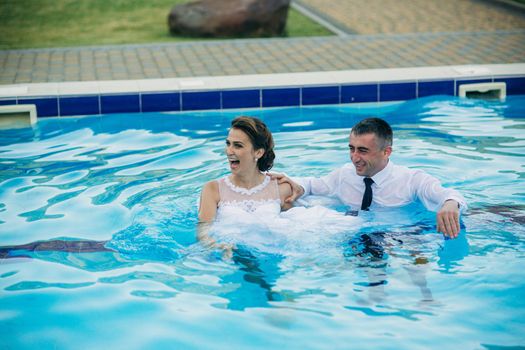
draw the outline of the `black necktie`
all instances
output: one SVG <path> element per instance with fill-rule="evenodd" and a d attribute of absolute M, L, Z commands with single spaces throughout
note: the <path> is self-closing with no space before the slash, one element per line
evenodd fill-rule
<path fill-rule="evenodd" d="M 361 210 L 368 210 L 372 202 L 372 190 L 371 186 L 374 182 L 371 178 L 367 177 L 366 177 L 362 180 L 365 182 L 365 186 L 366 186 L 362 201 Z"/>

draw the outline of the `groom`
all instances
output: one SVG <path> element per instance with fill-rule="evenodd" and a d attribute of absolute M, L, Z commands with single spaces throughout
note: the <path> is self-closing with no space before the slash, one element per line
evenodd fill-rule
<path fill-rule="evenodd" d="M 462 195 L 455 190 L 443 188 L 439 180 L 421 170 L 417 170 L 394 164 L 389 158 L 392 152 L 393 133 L 389 123 L 379 118 L 367 118 L 356 124 L 351 131 L 349 141 L 351 163 L 345 165 L 320 178 L 307 177 L 303 178 L 296 178 L 296 183 L 284 175 L 273 175 L 281 182 L 289 182 L 294 192 L 286 201 L 291 202 L 302 196 L 311 195 L 335 196 L 346 205 L 363 210 L 372 210 L 377 207 L 400 207 L 418 200 L 429 210 L 437 212 L 437 231 L 451 238 L 456 238 L 460 232 L 459 217 L 460 210 L 466 209 L 467 205 Z"/>

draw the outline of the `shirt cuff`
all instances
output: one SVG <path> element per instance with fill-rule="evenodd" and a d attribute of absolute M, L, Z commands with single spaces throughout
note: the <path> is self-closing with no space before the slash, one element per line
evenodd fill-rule
<path fill-rule="evenodd" d="M 453 200 L 457 202 L 461 213 L 464 213 L 468 208 L 466 201 L 462 198 L 453 196 L 449 197 L 448 197 L 443 201 L 442 206 L 446 201 L 451 200 Z"/>
<path fill-rule="evenodd" d="M 309 178 L 292 178 L 292 181 L 296 182 L 298 184 L 303 188 L 304 192 L 299 198 L 297 199 L 302 198 L 310 194 L 311 190 L 310 181 L 309 183 Z"/>

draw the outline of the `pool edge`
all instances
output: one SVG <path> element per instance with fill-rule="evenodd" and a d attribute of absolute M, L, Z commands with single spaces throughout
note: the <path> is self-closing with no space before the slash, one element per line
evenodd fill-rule
<path fill-rule="evenodd" d="M 525 94 L 525 63 L 507 64 L 435 66 L 431 67 L 396 68 L 273 74 L 180 78 L 44 83 L 0 85 L 0 105 L 35 104 L 39 117 L 109 114 L 113 113 L 170 112 L 186 111 L 299 106 L 310 106 L 314 105 L 401 101 L 433 95 L 444 95 L 457 96 L 460 83 L 506 82 L 508 95 Z"/>

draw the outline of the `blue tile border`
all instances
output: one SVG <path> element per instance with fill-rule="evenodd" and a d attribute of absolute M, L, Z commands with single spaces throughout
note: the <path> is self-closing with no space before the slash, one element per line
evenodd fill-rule
<path fill-rule="evenodd" d="M 385 81 L 329 84 L 325 78 L 323 84 L 316 85 L 311 80 L 303 86 L 283 86 L 248 88 L 241 87 L 235 88 L 191 90 L 186 91 L 182 89 L 141 92 L 117 93 L 112 94 L 104 93 L 70 95 L 13 97 L 5 96 L 0 98 L 0 105 L 23 104 L 35 104 L 39 117 L 87 115 L 122 113 L 157 112 L 236 109 L 247 108 L 308 106 L 330 104 L 368 103 L 406 100 L 434 95 L 444 95 L 457 96 L 461 84 L 492 82 L 505 82 L 507 87 L 507 95 L 525 94 L 525 73 L 519 70 L 513 74 L 505 73 L 456 78 L 412 79 Z M 363 74 L 363 80 L 371 78 Z M 335 77 L 343 81 L 347 77 Z M 281 79 L 284 83 L 287 79 Z"/>
<path fill-rule="evenodd" d="M 71 97 L 65 96 L 61 96 L 59 99 L 59 103 L 60 115 L 64 116 L 81 115 L 89 115 L 100 114 L 100 99 L 98 95 L 94 95 L 90 96 L 75 96 Z"/>
<path fill-rule="evenodd" d="M 379 83 L 379 101 L 401 101 L 406 100 L 413 99 L 417 97 L 417 92 L 416 90 L 417 82 L 412 82 L 392 83 Z"/>
<path fill-rule="evenodd" d="M 200 110 L 221 109 L 221 91 L 206 91 L 202 92 L 182 92 L 182 103 L 181 110 L 184 111 Z"/>
<path fill-rule="evenodd" d="M 0 105 L 16 105 L 17 103 L 16 99 L 0 99 Z"/>
<path fill-rule="evenodd" d="M 374 102 L 379 102 L 378 89 L 378 84 L 366 84 L 364 85 L 343 85 L 341 88 L 341 103 L 351 103 Z"/>
<path fill-rule="evenodd" d="M 262 89 L 262 107 L 277 107 L 300 106 L 301 104 L 301 88 L 272 88 L 270 89 Z"/>
<path fill-rule="evenodd" d="M 141 112 L 151 112 L 174 111 L 181 111 L 181 93 L 167 92 L 165 93 L 146 93 L 141 95 Z"/>
<path fill-rule="evenodd" d="M 256 108 L 261 106 L 261 97 L 260 90 L 256 89 L 257 90 L 238 90 L 222 91 L 222 109 L 247 108 Z"/>
<path fill-rule="evenodd" d="M 519 77 L 517 78 L 497 78 L 493 80 L 496 82 L 505 82 L 506 84 L 506 89 L 507 95 L 518 95 L 525 94 L 525 77 Z"/>
<path fill-rule="evenodd" d="M 340 86 L 326 86 L 324 87 L 306 87 L 302 88 L 302 105 L 308 105 L 331 104 L 340 104 Z"/>
<path fill-rule="evenodd" d="M 434 95 L 448 95 L 455 96 L 455 86 L 454 81 L 448 80 L 443 80 L 441 81 L 423 81 L 418 83 L 418 97 L 424 97 Z"/>
<path fill-rule="evenodd" d="M 141 112 L 140 103 L 140 94 L 120 94 L 118 95 L 100 95 L 100 111 L 102 114 L 111 113 L 136 113 Z"/>
<path fill-rule="evenodd" d="M 38 117 L 51 117 L 60 115 L 59 111 L 58 102 L 58 97 L 44 97 L 40 98 L 21 98 L 17 100 L 18 104 L 34 104 L 36 107 Z"/>

